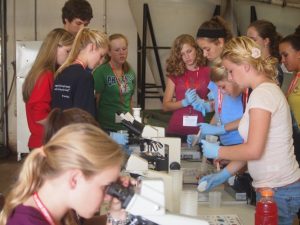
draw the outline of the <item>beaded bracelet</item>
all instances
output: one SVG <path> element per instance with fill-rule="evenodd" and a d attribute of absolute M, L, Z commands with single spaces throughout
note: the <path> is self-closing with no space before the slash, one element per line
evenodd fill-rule
<path fill-rule="evenodd" d="M 107 214 L 107 222 L 112 224 L 113 225 L 126 225 L 129 221 L 130 223 L 130 217 L 128 213 L 126 211 L 126 218 L 125 220 L 121 220 L 113 218 L 109 212 Z"/>

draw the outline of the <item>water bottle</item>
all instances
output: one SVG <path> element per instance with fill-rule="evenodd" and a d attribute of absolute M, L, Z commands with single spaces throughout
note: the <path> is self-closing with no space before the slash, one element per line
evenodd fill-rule
<path fill-rule="evenodd" d="M 277 225 L 278 223 L 278 214 L 277 205 L 273 198 L 273 193 L 272 189 L 264 189 L 260 192 L 261 194 L 261 199 L 257 202 L 256 206 L 255 219 L 255 225 Z"/>

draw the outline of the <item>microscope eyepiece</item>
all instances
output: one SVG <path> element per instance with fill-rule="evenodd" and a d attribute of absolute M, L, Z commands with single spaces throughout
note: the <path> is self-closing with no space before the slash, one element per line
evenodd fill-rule
<path fill-rule="evenodd" d="M 132 186 L 126 187 L 125 187 L 118 183 L 112 183 L 108 188 L 106 192 L 110 195 L 118 199 L 122 204 L 122 208 L 126 208 L 134 194 L 134 190 Z"/>

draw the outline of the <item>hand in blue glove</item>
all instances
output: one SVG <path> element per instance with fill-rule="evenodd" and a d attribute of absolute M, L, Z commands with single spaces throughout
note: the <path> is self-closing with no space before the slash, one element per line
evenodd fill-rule
<path fill-rule="evenodd" d="M 226 131 L 224 125 L 218 126 L 205 123 L 198 123 L 198 126 L 200 126 L 201 132 L 201 134 L 206 136 L 207 135 L 221 135 L 226 133 Z"/>
<path fill-rule="evenodd" d="M 220 147 L 218 144 L 214 143 L 210 143 L 204 140 L 201 140 L 202 146 L 203 154 L 206 158 L 210 158 L 213 159 L 218 158 L 218 155 Z"/>
<path fill-rule="evenodd" d="M 128 135 L 126 132 L 125 134 L 121 133 L 114 132 L 110 132 L 110 137 L 116 142 L 121 145 L 125 145 L 128 144 Z"/>
<path fill-rule="evenodd" d="M 188 89 L 185 93 L 185 97 L 181 102 L 182 106 L 185 107 L 192 104 L 196 99 L 197 93 L 196 95 L 196 90 L 194 89 Z"/>
<path fill-rule="evenodd" d="M 193 109 L 198 111 L 202 113 L 203 116 L 205 116 L 207 112 L 210 112 L 211 111 L 211 107 L 209 102 L 207 102 L 202 99 L 197 95 L 196 98 L 196 100 L 192 103 Z"/>
<path fill-rule="evenodd" d="M 187 135 L 187 141 L 188 147 L 192 147 L 193 142 L 194 142 L 197 137 L 197 135 L 191 134 L 192 135 Z M 199 143 L 200 142 L 196 143 L 199 144 Z"/>
<path fill-rule="evenodd" d="M 214 96 L 213 92 L 211 90 L 207 95 L 208 100 L 213 101 L 215 97 Z"/>
<path fill-rule="evenodd" d="M 202 182 L 206 181 L 207 183 L 205 190 L 205 191 L 209 191 L 215 187 L 223 183 L 228 180 L 231 176 L 231 175 L 227 169 L 225 167 L 223 170 L 217 173 L 208 175 L 201 178 L 198 182 L 198 184 L 202 183 Z"/>

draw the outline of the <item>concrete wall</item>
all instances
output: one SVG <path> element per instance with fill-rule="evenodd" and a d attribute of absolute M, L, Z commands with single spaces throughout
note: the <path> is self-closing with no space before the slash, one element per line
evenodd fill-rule
<path fill-rule="evenodd" d="M 195 34 L 198 27 L 201 23 L 211 17 L 214 9 L 214 5 L 225 1 L 217 0 L 107 0 L 105 9 L 105 0 L 89 0 L 94 10 L 94 17 L 91 22 L 90 27 L 104 30 L 106 28 L 107 33 L 110 34 L 117 32 L 125 34 L 129 40 L 129 53 L 128 60 L 133 67 L 136 68 L 136 62 L 137 50 L 136 43 L 137 31 L 141 31 L 142 15 L 142 3 L 148 3 L 150 10 L 154 28 L 157 37 L 157 41 L 160 46 L 170 46 L 177 35 L 185 33 Z M 42 40 L 49 31 L 56 27 L 62 27 L 61 14 L 61 9 L 65 1 L 63 0 L 36 0 L 36 20 L 35 17 L 35 0 L 7 0 L 8 32 L 8 84 L 10 85 L 13 75 L 13 70 L 11 64 L 15 59 L 15 44 L 16 40 Z M 300 9 L 296 8 L 282 8 L 276 5 L 270 5 L 251 1 L 233 0 L 233 8 L 236 14 L 237 21 L 235 21 L 238 25 L 243 35 L 250 21 L 250 5 L 256 5 L 257 13 L 259 19 L 266 19 L 271 21 L 278 27 L 278 31 L 285 35 L 293 32 L 295 27 L 299 24 L 300 18 Z M 17 115 L 16 111 L 16 95 L 14 90 L 9 102 L 9 142 L 12 149 L 15 149 L 16 143 L 16 119 Z M 149 55 L 148 62 L 150 65 L 147 71 L 147 81 L 152 82 L 157 74 L 153 61 L 153 56 Z M 159 100 L 147 100 L 146 105 L 147 109 L 161 108 L 161 104 Z M 168 49 L 160 52 L 163 65 L 169 53 Z"/>

